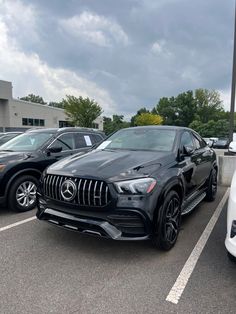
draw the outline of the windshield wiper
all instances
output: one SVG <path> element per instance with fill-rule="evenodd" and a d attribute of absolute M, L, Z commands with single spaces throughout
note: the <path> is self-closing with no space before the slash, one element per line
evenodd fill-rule
<path fill-rule="evenodd" d="M 13 152 L 13 150 L 3 150 L 5 149 L 1 150 L 0 148 L 0 152 Z"/>

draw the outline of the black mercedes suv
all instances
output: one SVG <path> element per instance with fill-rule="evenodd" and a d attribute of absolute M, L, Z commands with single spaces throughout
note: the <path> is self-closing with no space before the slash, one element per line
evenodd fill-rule
<path fill-rule="evenodd" d="M 181 216 L 191 211 L 204 199 L 210 201 L 214 200 L 217 189 L 217 165 L 215 153 L 196 132 L 188 128 L 161 126 L 148 126 L 123 129 L 110 136 L 95 149 L 83 155 L 79 154 L 70 157 L 47 168 L 41 178 L 37 195 L 38 219 L 47 221 L 58 226 L 88 234 L 102 236 L 118 240 L 141 240 L 150 238 L 157 247 L 168 251 L 176 242 L 180 227 Z"/>
<path fill-rule="evenodd" d="M 36 206 L 36 188 L 42 172 L 48 166 L 62 158 L 79 152 L 91 150 L 91 147 L 96 143 L 103 141 L 105 137 L 104 133 L 93 129 L 81 128 L 51 128 L 49 129 L 40 129 L 30 130 L 25 133 L 14 138 L 0 147 L 0 202 L 1 206 L 6 206 L 15 211 L 23 211 L 30 210 Z"/>

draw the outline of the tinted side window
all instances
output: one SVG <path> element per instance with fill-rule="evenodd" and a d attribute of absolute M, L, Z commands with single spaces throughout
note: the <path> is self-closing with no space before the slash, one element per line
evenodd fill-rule
<path fill-rule="evenodd" d="M 185 144 L 185 146 L 194 147 L 193 140 L 191 134 L 189 132 L 185 131 L 182 135 L 181 140 L 181 147 L 182 149 Z"/>
<path fill-rule="evenodd" d="M 98 143 L 102 141 L 103 141 L 102 135 L 101 137 L 99 134 L 93 134 L 92 136 L 92 140 L 93 144 Z"/>
<path fill-rule="evenodd" d="M 196 149 L 200 149 L 201 148 L 201 144 L 199 140 L 194 136 L 193 137 Z"/>
<path fill-rule="evenodd" d="M 201 147 L 202 148 L 207 146 L 206 142 L 202 139 L 200 139 L 200 143 Z"/>
<path fill-rule="evenodd" d="M 196 145 L 197 149 L 201 148 L 206 147 L 206 143 L 205 142 L 201 137 L 196 134 L 193 134 L 194 139 L 197 144 Z"/>
<path fill-rule="evenodd" d="M 75 144 L 77 149 L 85 147 L 91 147 L 93 144 L 91 137 L 91 135 L 83 133 L 75 133 Z"/>
<path fill-rule="evenodd" d="M 62 151 L 71 150 L 75 149 L 75 143 L 73 133 L 66 133 L 61 135 L 49 146 L 52 147 L 62 147 Z"/>

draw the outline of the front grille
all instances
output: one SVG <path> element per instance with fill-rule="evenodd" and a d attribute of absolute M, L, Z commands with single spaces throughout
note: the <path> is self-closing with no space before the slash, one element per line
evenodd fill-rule
<path fill-rule="evenodd" d="M 43 186 L 44 194 L 45 196 L 55 200 L 85 206 L 97 206 L 101 207 L 107 205 L 110 201 L 110 195 L 107 183 L 103 181 L 90 179 L 78 178 L 69 177 L 53 175 L 47 175 L 44 179 Z M 68 200 L 64 198 L 61 192 L 62 186 L 66 180 L 73 181 L 75 188 L 75 192 L 72 199 Z"/>

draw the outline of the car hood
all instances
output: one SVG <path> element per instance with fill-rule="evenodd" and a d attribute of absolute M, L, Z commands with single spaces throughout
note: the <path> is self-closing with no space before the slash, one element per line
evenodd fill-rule
<path fill-rule="evenodd" d="M 25 160 L 31 157 L 32 156 L 32 152 L 19 152 L 5 151 L 1 151 L 0 149 L 0 163 L 6 163 L 14 161 L 18 161 Z"/>
<path fill-rule="evenodd" d="M 163 152 L 137 151 L 105 150 L 92 150 L 94 151 L 84 154 L 77 154 L 62 160 L 52 165 L 48 168 L 47 172 L 51 174 L 92 178 L 98 178 L 113 181 L 123 180 L 133 178 L 141 177 L 150 175 L 162 166 L 174 161 L 174 154 Z"/>

